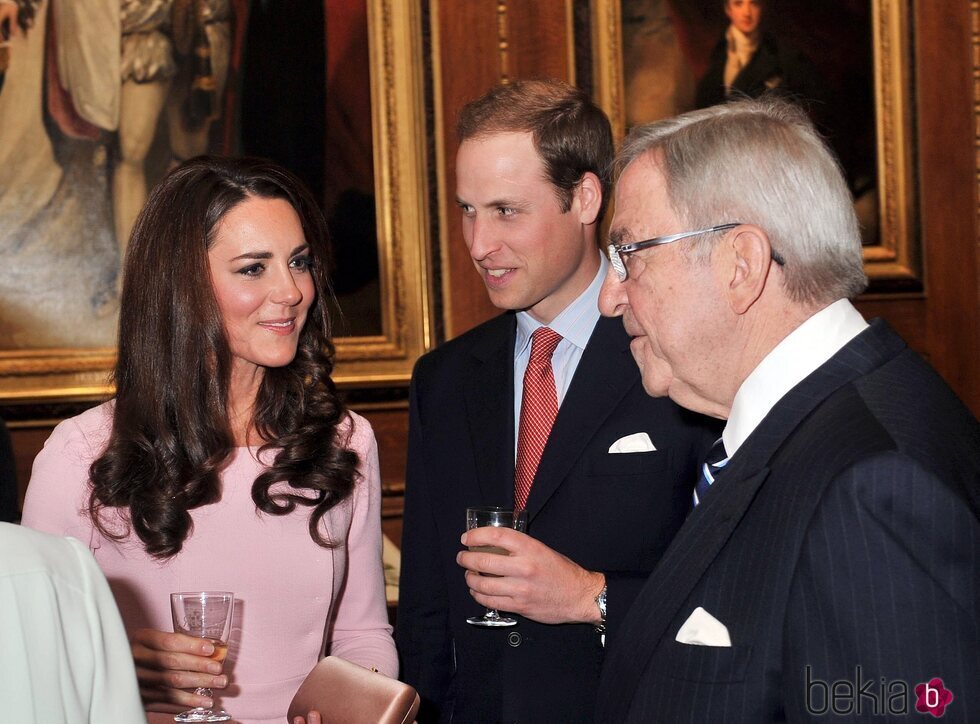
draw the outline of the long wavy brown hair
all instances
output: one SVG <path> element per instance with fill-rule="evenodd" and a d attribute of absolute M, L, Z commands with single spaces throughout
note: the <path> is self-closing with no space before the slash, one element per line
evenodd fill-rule
<path fill-rule="evenodd" d="M 260 512 L 286 516 L 298 506 L 311 507 L 308 526 L 312 539 L 325 548 L 335 544 L 319 530 L 324 513 L 352 494 L 359 457 L 349 448 L 350 431 L 341 431 L 348 414 L 331 379 L 334 351 L 326 302 L 333 297 L 329 281 L 330 247 L 325 221 L 312 197 L 297 178 L 283 168 L 263 160 L 201 156 L 178 166 L 152 191 L 135 224 L 126 257 L 120 308 L 118 358 L 113 375 L 116 389 L 111 436 L 104 452 L 90 466 L 89 514 L 103 535 L 120 540 L 135 531 L 148 553 L 162 560 L 176 555 L 193 529 L 190 511 L 221 499 L 221 472 L 235 446 L 229 422 L 229 386 L 232 358 L 210 275 L 208 252 L 220 221 L 231 209 L 250 197 L 285 199 L 297 212 L 309 247 L 316 297 L 309 309 L 294 361 L 283 367 L 265 369 L 250 423 L 265 442 L 260 450 L 275 450 L 274 463 L 252 483 L 252 498 Z M 121 513 L 131 529 L 110 531 L 101 514 L 111 508 Z"/>

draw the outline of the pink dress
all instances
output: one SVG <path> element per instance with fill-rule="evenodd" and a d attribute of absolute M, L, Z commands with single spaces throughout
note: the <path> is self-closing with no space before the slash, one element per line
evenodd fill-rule
<path fill-rule="evenodd" d="M 318 547 L 308 533 L 308 508 L 298 509 L 288 516 L 270 516 L 257 511 L 250 495 L 251 484 L 264 467 L 254 448 L 237 448 L 222 476 L 223 492 L 220 502 L 191 511 L 194 526 L 179 555 L 161 562 L 147 555 L 136 537 L 116 542 L 99 534 L 84 511 L 88 502 L 88 467 L 106 445 L 111 424 L 111 401 L 58 425 L 35 460 L 24 508 L 23 523 L 33 528 L 86 541 L 111 585 L 127 630 L 148 627 L 171 632 L 170 592 L 217 589 L 235 592 L 237 602 L 227 664 L 229 687 L 215 693 L 220 704 L 243 724 L 284 721 L 289 701 L 325 646 L 327 652 L 396 677 L 397 660 L 386 610 L 381 556 L 380 491 L 377 444 L 369 423 L 352 412 L 354 431 L 350 444 L 360 457 L 359 478 L 353 495 L 327 512 L 322 529 L 342 545 L 332 549 Z M 150 715 L 150 721 L 172 722 L 172 715 Z"/>

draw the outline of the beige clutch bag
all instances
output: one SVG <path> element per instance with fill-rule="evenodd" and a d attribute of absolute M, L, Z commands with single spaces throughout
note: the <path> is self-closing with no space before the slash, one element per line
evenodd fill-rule
<path fill-rule="evenodd" d="M 320 712 L 323 724 L 409 724 L 414 721 L 420 704 L 419 696 L 413 687 L 334 656 L 327 656 L 318 662 L 303 682 L 291 701 L 288 711 L 288 721 L 292 722 L 295 716 L 305 716 L 312 709 Z"/>

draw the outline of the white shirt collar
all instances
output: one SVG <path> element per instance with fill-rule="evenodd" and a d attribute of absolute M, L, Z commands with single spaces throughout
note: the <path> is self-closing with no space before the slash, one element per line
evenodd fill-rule
<path fill-rule="evenodd" d="M 743 66 L 751 59 L 758 47 L 760 34 L 758 30 L 750 35 L 747 35 L 733 25 L 730 25 L 726 34 L 726 38 L 728 42 L 728 50 L 729 54 L 738 56 Z"/>
<path fill-rule="evenodd" d="M 726 452 L 731 457 L 762 421 L 779 400 L 794 387 L 834 355 L 852 339 L 869 326 L 862 316 L 847 299 L 841 299 L 819 311 L 794 330 L 770 351 L 742 383 L 735 396 L 723 435 Z"/>

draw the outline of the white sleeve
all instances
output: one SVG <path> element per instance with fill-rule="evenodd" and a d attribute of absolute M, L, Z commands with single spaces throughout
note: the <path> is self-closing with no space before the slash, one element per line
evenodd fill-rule
<path fill-rule="evenodd" d="M 0 709 L 4 722 L 64 722 L 68 724 L 100 724 L 104 722 L 145 722 L 131 651 L 123 625 L 108 585 L 91 554 L 82 543 L 72 538 L 61 538 L 11 524 L 0 524 L 0 647 Z"/>

